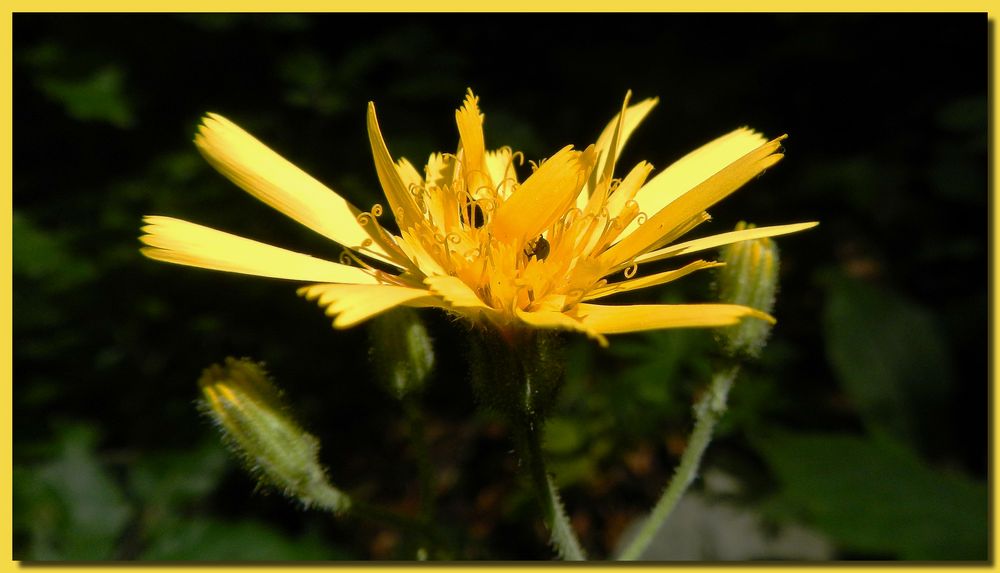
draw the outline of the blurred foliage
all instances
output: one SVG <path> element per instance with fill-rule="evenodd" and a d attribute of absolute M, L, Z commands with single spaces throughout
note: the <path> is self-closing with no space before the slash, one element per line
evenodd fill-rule
<path fill-rule="evenodd" d="M 932 448 L 941 438 L 941 420 L 934 417 L 936 406 L 949 400 L 951 368 L 941 330 L 929 311 L 891 292 L 876 288 L 858 280 L 839 277 L 831 282 L 824 315 L 827 349 L 831 364 L 847 395 L 871 431 L 888 433 L 897 439 L 907 440 L 918 447 Z"/>
<path fill-rule="evenodd" d="M 183 451 L 149 453 L 136 460 L 101 459 L 94 450 L 97 436 L 87 425 L 69 425 L 60 429 L 50 461 L 14 468 L 15 538 L 25 540 L 15 553 L 14 559 L 80 561 L 118 559 L 171 560 L 320 560 L 352 558 L 351 554 L 320 538 L 314 530 L 294 539 L 271 525 L 252 519 L 226 519 L 208 514 L 199 515 L 197 505 L 216 490 L 225 467 L 225 455 L 214 441 Z"/>
<path fill-rule="evenodd" d="M 900 443 L 886 439 L 869 439 L 843 434 L 778 434 L 759 439 L 757 446 L 772 467 L 784 488 L 777 503 L 783 510 L 798 512 L 847 549 L 877 556 L 919 560 L 968 560 L 977 556 L 981 559 L 987 554 L 988 507 L 986 486 L 961 475 L 931 469 L 911 450 Z"/>
<path fill-rule="evenodd" d="M 431 152 L 455 147 L 453 111 L 470 85 L 482 97 L 488 145 L 509 144 L 536 160 L 567 144 L 586 145 L 617 110 L 626 89 L 662 100 L 623 152 L 623 166 L 646 158 L 660 168 L 697 146 L 740 125 L 790 136 L 786 161 L 721 204 L 698 236 L 731 228 L 740 219 L 763 225 L 820 219 L 816 230 L 777 239 L 783 255 L 776 330 L 759 361 L 744 370 L 706 464 L 727 471 L 739 485 L 729 499 L 780 524 L 801 523 L 830 538 L 838 558 L 985 559 L 987 448 L 987 182 L 986 17 L 982 15 L 479 15 L 23 14 L 14 15 L 13 371 L 15 558 L 29 560 L 154 559 L 413 559 L 418 547 L 392 528 L 329 517 L 256 490 L 215 441 L 214 431 L 193 407 L 198 373 L 228 355 L 265 360 L 303 424 L 320 437 L 330 476 L 350 493 L 415 515 L 419 507 L 416 458 L 400 404 L 374 382 L 365 328 L 334 332 L 322 312 L 294 295 L 294 284 L 172 267 L 144 260 L 135 239 L 144 213 L 176 216 L 331 259 L 340 249 L 243 194 L 204 163 L 189 141 L 204 112 L 222 112 L 363 209 L 381 200 L 364 128 L 364 105 L 374 99 L 392 152 L 419 164 Z M 672 331 L 613 337 L 609 351 L 567 336 L 568 373 L 545 443 L 573 524 L 592 557 L 609 557 L 629 523 L 643 514 L 662 490 L 690 432 L 690 408 L 712 372 L 716 342 L 710 332 Z M 423 311 L 438 359 L 422 399 L 444 547 L 436 556 L 473 559 L 549 558 L 531 497 L 521 488 L 507 430 L 493 415 L 477 412 L 467 375 L 466 330 L 434 311 Z M 705 274 L 659 290 L 619 295 L 615 302 L 710 301 L 713 277 Z"/>

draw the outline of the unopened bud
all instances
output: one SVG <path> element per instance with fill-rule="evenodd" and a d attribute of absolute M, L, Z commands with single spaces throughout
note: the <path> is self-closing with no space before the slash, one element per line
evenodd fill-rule
<path fill-rule="evenodd" d="M 379 380 L 391 394 L 400 399 L 412 393 L 421 391 L 433 367 L 435 359 L 432 341 L 427 331 L 416 312 L 407 308 L 399 308 L 372 319 L 370 324 L 371 354 Z"/>
<path fill-rule="evenodd" d="M 328 483 L 325 472 L 318 462 L 319 441 L 300 427 L 288 413 L 278 390 L 269 379 L 261 366 L 249 360 L 227 358 L 224 365 L 213 365 L 204 371 L 199 381 L 204 399 L 202 403 L 205 413 L 212 418 L 221 431 L 226 442 L 243 460 L 249 471 L 265 483 L 300 501 L 306 506 L 317 505 L 336 512 L 348 509 L 350 499 Z"/>
<path fill-rule="evenodd" d="M 778 283 L 779 255 L 777 246 L 769 237 L 732 243 L 722 249 L 721 260 L 727 264 L 720 269 L 719 279 L 720 299 L 724 302 L 747 306 L 770 314 L 774 307 Z M 729 354 L 757 357 L 765 344 L 773 325 L 769 321 L 754 317 L 747 317 L 737 325 L 722 329 L 726 349 Z M 739 222 L 736 227 L 737 231 L 751 228 L 755 225 Z"/>

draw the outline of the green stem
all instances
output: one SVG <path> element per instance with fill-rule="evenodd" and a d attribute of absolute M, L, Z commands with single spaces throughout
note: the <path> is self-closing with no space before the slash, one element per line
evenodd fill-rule
<path fill-rule="evenodd" d="M 559 554 L 564 560 L 581 561 L 586 559 L 584 552 L 572 529 L 571 525 L 562 505 L 558 491 L 546 470 L 541 448 L 540 429 L 535 421 L 527 420 L 521 424 L 517 424 L 521 454 L 526 464 L 533 484 L 533 488 L 545 514 L 546 524 L 551 534 L 551 541 Z"/>
<path fill-rule="evenodd" d="M 711 440 L 715 426 L 726 410 L 726 404 L 729 391 L 739 371 L 739 366 L 733 366 L 715 373 L 708 389 L 694 407 L 696 421 L 694 430 L 673 477 L 659 500 L 635 537 L 620 555 L 617 560 L 631 561 L 639 559 L 648 547 L 655 534 L 672 513 L 680 499 L 697 475 L 701 460 Z"/>

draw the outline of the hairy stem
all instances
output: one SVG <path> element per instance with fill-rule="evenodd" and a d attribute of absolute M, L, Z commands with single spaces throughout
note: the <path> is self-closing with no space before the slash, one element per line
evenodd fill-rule
<path fill-rule="evenodd" d="M 732 366 L 715 373 L 708 389 L 694 407 L 696 421 L 694 430 L 673 477 L 659 500 L 635 537 L 617 559 L 628 561 L 639 559 L 651 543 L 655 534 L 669 517 L 682 496 L 696 477 L 703 455 L 711 441 L 714 429 L 718 421 L 726 411 L 728 394 L 739 370 L 739 366 Z"/>
<path fill-rule="evenodd" d="M 531 478 L 534 491 L 543 508 L 546 524 L 551 534 L 551 542 L 564 560 L 581 561 L 586 559 L 584 552 L 572 529 L 571 525 L 562 505 L 558 491 L 547 472 L 541 449 L 540 429 L 534 421 L 525 421 L 517 426 L 518 440 L 521 452 Z"/>

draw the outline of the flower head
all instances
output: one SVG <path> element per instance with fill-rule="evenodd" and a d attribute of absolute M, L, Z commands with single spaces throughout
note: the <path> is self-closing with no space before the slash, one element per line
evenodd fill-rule
<path fill-rule="evenodd" d="M 608 305 L 591 302 L 611 295 L 661 284 L 722 263 L 699 259 L 671 270 L 637 277 L 638 265 L 705 250 L 743 240 L 800 231 L 816 224 L 808 223 L 741 230 L 675 244 L 675 240 L 710 218 L 705 210 L 783 159 L 782 136 L 771 141 L 744 127 L 708 143 L 650 178 L 653 166 L 642 161 L 621 177 L 615 177 L 616 162 L 627 139 L 658 100 L 651 98 L 629 106 L 629 96 L 594 144 L 578 151 L 569 145 L 535 165 L 522 181 L 517 173 L 524 156 L 506 147 L 487 151 L 478 99 L 470 90 L 455 117 L 461 142 L 456 153 L 431 153 L 422 175 L 407 159 L 393 160 L 381 133 L 373 104 L 369 103 L 367 125 L 376 171 L 398 232 L 381 224 L 382 206 L 363 212 L 220 115 L 208 114 L 194 139 L 199 150 L 216 169 L 252 195 L 346 248 L 341 262 L 326 261 L 168 217 L 146 216 L 143 253 L 150 258 L 198 267 L 316 283 L 299 289 L 300 294 L 323 305 L 337 328 L 346 328 L 396 306 L 439 307 L 477 322 L 487 321 L 506 334 L 526 327 L 578 330 L 606 345 L 606 334 L 674 327 L 711 327 L 733 325 L 749 315 L 774 320 L 757 310 L 733 304 Z"/>

